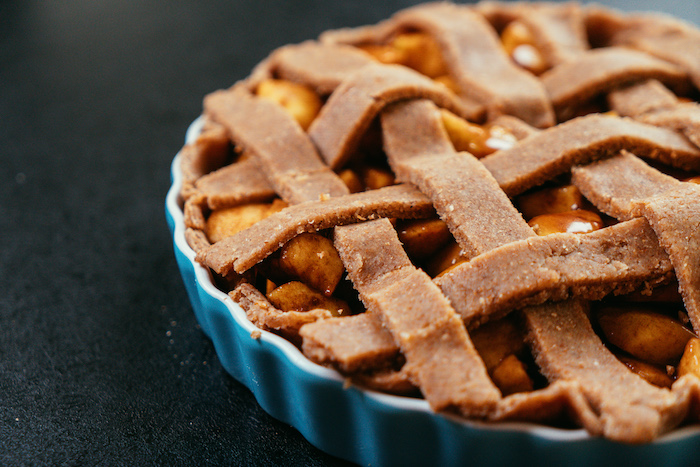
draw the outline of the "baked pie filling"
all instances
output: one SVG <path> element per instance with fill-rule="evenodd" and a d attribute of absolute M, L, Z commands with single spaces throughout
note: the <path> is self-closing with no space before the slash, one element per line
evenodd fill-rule
<path fill-rule="evenodd" d="M 325 32 L 316 40 L 279 48 L 257 66 L 248 78 L 204 98 L 204 127 L 197 140 L 181 151 L 186 238 L 200 263 L 211 270 L 217 285 L 236 301 L 255 325 L 291 340 L 311 361 L 335 368 L 355 384 L 395 394 L 425 398 L 433 410 L 481 420 L 524 420 L 566 427 L 583 426 L 590 434 L 630 443 L 648 442 L 681 425 L 697 423 L 700 416 L 700 109 L 700 31 L 678 20 L 647 14 L 625 14 L 593 5 L 487 2 L 471 6 L 436 3 L 409 8 L 376 25 Z"/>

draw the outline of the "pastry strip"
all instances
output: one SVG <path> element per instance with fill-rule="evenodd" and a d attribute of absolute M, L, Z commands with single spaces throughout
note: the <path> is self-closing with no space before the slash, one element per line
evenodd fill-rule
<path fill-rule="evenodd" d="M 183 219 L 186 227 L 201 230 L 205 230 L 206 226 L 206 217 L 205 212 L 206 206 L 206 197 L 195 190 L 193 190 L 191 194 L 184 203 L 183 210 Z"/>
<path fill-rule="evenodd" d="M 229 157 L 230 143 L 225 127 L 206 120 L 201 133 L 194 143 L 186 144 L 180 151 L 180 167 L 182 174 L 182 187 L 180 193 L 183 199 L 187 199 L 196 192 L 194 188 L 195 182 L 202 176 L 223 166 Z"/>
<path fill-rule="evenodd" d="M 383 147 L 391 164 L 399 165 L 403 162 L 416 158 L 433 155 L 438 157 L 455 153 L 454 148 L 445 129 L 439 109 L 432 102 L 422 99 L 413 99 L 399 102 L 389 105 L 382 111 L 381 120 L 383 143 Z"/>
<path fill-rule="evenodd" d="M 670 391 L 652 386 L 631 372 L 608 351 L 593 330 L 586 314 L 585 302 L 571 301 L 526 308 L 524 315 L 536 361 L 542 372 L 550 381 L 576 381 L 594 410 L 600 417 L 600 433 L 595 433 L 595 427 L 587 427 L 596 434 L 602 434 L 611 439 L 632 443 L 647 442 L 681 422 L 687 413 L 688 405 L 687 399 L 683 401 Z"/>
<path fill-rule="evenodd" d="M 576 59 L 589 48 L 586 33 L 583 12 L 579 4 L 573 3 L 556 4 L 550 3 L 533 4 L 523 3 L 483 2 L 476 5 L 475 9 L 485 16 L 498 30 L 503 29 L 509 22 L 518 21 L 524 24 L 532 36 L 536 47 L 550 68 L 561 63 Z"/>
<path fill-rule="evenodd" d="M 697 146 L 700 146 L 700 104 L 691 102 L 687 103 L 681 103 L 672 92 L 655 80 L 650 81 L 611 92 L 608 96 L 610 107 L 621 115 L 630 116 L 644 123 L 680 131 Z"/>
<path fill-rule="evenodd" d="M 589 200 L 615 217 L 624 218 L 643 216 L 647 219 L 656 233 L 660 243 L 668 253 L 675 270 L 688 315 L 695 330 L 700 329 L 700 234 L 700 186 L 681 182 L 662 174 L 630 154 L 622 155 L 584 167 L 573 170 L 572 180 Z"/>
<path fill-rule="evenodd" d="M 542 303 L 548 300 L 559 301 L 574 297 L 597 300 L 612 292 L 618 294 L 630 292 L 643 285 L 648 288 L 672 278 L 673 268 L 665 251 L 659 246 L 657 236 L 644 219 L 635 219 L 584 235 L 563 233 L 525 239 L 500 246 L 456 267 L 434 280 L 469 326 L 474 327 L 489 319 L 494 319 L 514 309 Z"/>
<path fill-rule="evenodd" d="M 584 166 L 572 168 L 572 183 L 576 185 L 585 197 L 599 209 L 609 215 L 618 219 L 625 220 L 639 216 L 638 203 L 644 200 L 681 186 L 681 182 L 651 167 L 644 162 L 627 151 L 622 151 L 619 155 Z"/>
<path fill-rule="evenodd" d="M 548 93 L 560 121 L 566 120 L 574 116 L 578 106 L 603 93 L 616 87 L 636 81 L 641 81 L 654 78 L 666 83 L 678 85 L 686 81 L 686 75 L 682 70 L 668 63 L 638 51 L 615 47 L 595 49 L 579 56 L 577 60 L 562 64 L 542 74 L 540 78 Z"/>
<path fill-rule="evenodd" d="M 636 117 L 650 111 L 672 107 L 678 103 L 678 100 L 674 93 L 672 92 L 657 80 L 652 79 L 643 82 L 613 90 L 607 94 L 607 98 L 610 109 L 616 112 L 622 116 Z"/>
<path fill-rule="evenodd" d="M 311 199 L 318 199 L 319 195 L 334 196 L 346 194 L 348 189 L 343 183 L 319 158 L 312 143 L 300 127 L 281 106 L 265 99 L 259 99 L 252 95 L 242 86 L 235 86 L 230 90 L 218 91 L 206 96 L 204 103 L 205 113 L 216 121 L 225 125 L 235 145 L 241 152 L 254 154 L 259 164 L 267 176 L 270 183 L 278 194 L 291 205 Z M 272 128 L 276 137 L 268 136 Z"/>
<path fill-rule="evenodd" d="M 568 414 L 578 426 L 583 426 L 592 434 L 598 434 L 602 432 L 600 419 L 590 406 L 577 382 L 570 380 L 555 380 L 545 388 L 531 392 L 518 393 L 512 394 L 501 400 L 494 412 L 490 415 L 490 419 L 499 421 L 506 420 L 540 421 L 555 420 L 563 413 Z"/>
<path fill-rule="evenodd" d="M 388 31 L 420 30 L 429 34 L 439 43 L 450 76 L 457 81 L 462 95 L 486 106 L 489 119 L 505 114 L 512 114 L 537 127 L 547 127 L 554 123 L 553 113 L 543 88 L 535 77 L 513 64 L 502 48 L 497 34 L 481 15 L 466 7 L 445 3 L 434 3 L 406 9 L 398 13 L 390 20 L 377 26 L 375 38 L 371 39 L 371 29 L 361 28 L 354 36 L 351 31 L 345 30 L 340 34 L 326 34 L 324 41 L 342 41 L 348 43 L 381 42 L 389 35 Z"/>
<path fill-rule="evenodd" d="M 188 244 L 192 250 L 196 253 L 210 246 L 211 245 L 208 239 L 202 230 L 190 228 L 185 229 L 185 238 Z"/>
<path fill-rule="evenodd" d="M 630 47 L 645 52 L 658 58 L 675 64 L 688 73 L 696 87 L 700 89 L 700 31 L 688 24 L 670 17 L 662 17 L 658 15 L 642 14 L 621 15 L 613 10 L 600 7 L 588 7 L 586 20 L 590 38 L 600 46 L 611 45 Z"/>
<path fill-rule="evenodd" d="M 500 398 L 499 392 L 488 377 L 484 365 L 469 338 L 463 324 L 440 291 L 425 273 L 412 266 L 399 242 L 394 229 L 387 219 L 335 228 L 335 244 L 353 282 L 369 312 L 378 312 L 406 359 L 405 369 L 435 411 L 456 411 L 464 415 L 482 417 L 489 413 Z M 406 265 L 396 264 L 400 269 L 394 269 L 382 261 L 366 262 L 366 258 L 383 258 L 386 254 L 390 258 L 405 258 Z M 413 290 L 421 299 L 416 300 L 406 295 L 405 290 Z M 395 239 L 391 244 L 376 242 L 378 238 Z"/>
<path fill-rule="evenodd" d="M 414 184 L 431 199 L 441 219 L 445 221 L 466 256 L 472 256 L 517 239 L 535 235 L 483 165 L 472 154 L 455 152 L 442 126 L 439 110 L 429 101 L 413 100 L 394 104 L 382 113 L 382 126 L 385 151 L 398 180 Z M 498 229 L 493 228 L 494 223 L 499 225 Z"/>
<path fill-rule="evenodd" d="M 370 56 L 356 48 L 339 44 L 325 44 L 314 41 L 307 41 L 300 44 L 281 47 L 272 54 L 268 64 L 271 70 L 271 74 L 285 80 L 302 83 L 314 89 L 319 95 L 324 96 L 332 93 L 346 77 L 366 65 L 375 62 Z"/>
<path fill-rule="evenodd" d="M 681 135 L 669 130 L 640 123 L 632 120 L 600 115 L 589 115 L 568 121 L 550 129 L 544 130 L 521 141 L 512 148 L 498 151 L 480 160 L 510 197 L 542 183 L 569 170 L 571 166 L 588 162 L 616 154 L 622 149 L 626 149 L 642 156 L 646 156 L 674 166 L 691 169 L 700 167 L 700 149 L 692 145 Z"/>
<path fill-rule="evenodd" d="M 687 103 L 680 103 L 670 108 L 654 110 L 637 117 L 637 120 L 648 124 L 671 129 L 682 132 L 687 138 L 697 146 L 700 147 L 700 104 L 693 102 Z"/>
<path fill-rule="evenodd" d="M 642 212 L 657 234 L 660 244 L 666 249 L 673 264 L 679 284 L 679 288 L 690 320 L 695 330 L 700 330 L 700 186 L 688 183 L 680 187 L 648 200 L 643 203 Z"/>
<path fill-rule="evenodd" d="M 498 126 L 510 132 L 517 140 L 521 140 L 540 131 L 540 130 L 515 117 L 507 115 L 504 115 L 497 118 L 490 123 L 491 126 Z"/>
<path fill-rule="evenodd" d="M 448 109 L 468 119 L 478 119 L 481 112 L 481 106 L 461 101 L 444 86 L 406 67 L 373 63 L 362 68 L 347 77 L 331 96 L 309 128 L 309 134 L 325 161 L 334 169 L 343 165 L 353 153 L 363 135 L 376 115 L 388 104 L 397 100 L 422 97 L 432 100 L 440 106 Z"/>
<path fill-rule="evenodd" d="M 390 368 L 376 371 L 355 373 L 350 376 L 350 381 L 363 387 L 399 395 L 416 395 L 418 392 L 416 386 L 410 381 L 407 373 L 403 368 L 396 370 Z"/>
<path fill-rule="evenodd" d="M 300 329 L 299 335 L 303 340 L 302 349 L 305 356 L 318 364 L 331 365 L 346 373 L 352 373 L 357 371 L 381 369 L 389 366 L 394 362 L 399 353 L 399 349 L 389 331 L 383 327 L 381 318 L 371 311 L 352 316 L 326 319 L 309 324 Z"/>
<path fill-rule="evenodd" d="M 308 202 L 290 206 L 258 222 L 247 229 L 214 244 L 197 256 L 197 260 L 212 268 L 215 272 L 224 275 L 233 270 L 242 273 L 267 257 L 295 236 L 305 232 L 312 232 L 346 224 L 360 222 L 381 217 L 412 218 L 425 218 L 434 214 L 434 209 L 429 199 L 413 187 L 406 185 L 395 185 L 376 190 L 346 195 L 322 201 Z"/>
<path fill-rule="evenodd" d="M 212 210 L 230 207 L 242 204 L 267 201 L 273 198 L 275 194 L 267 179 L 259 169 L 252 157 L 223 167 L 199 178 L 194 185 L 198 194 L 203 196 L 206 207 Z"/>
<path fill-rule="evenodd" d="M 303 325 L 319 320 L 329 319 L 332 314 L 326 309 L 315 309 L 307 311 L 283 311 L 272 306 L 265 296 L 249 283 L 241 283 L 228 295 L 237 302 L 246 313 L 247 318 L 260 329 L 276 331 L 289 339 L 294 339 Z"/>

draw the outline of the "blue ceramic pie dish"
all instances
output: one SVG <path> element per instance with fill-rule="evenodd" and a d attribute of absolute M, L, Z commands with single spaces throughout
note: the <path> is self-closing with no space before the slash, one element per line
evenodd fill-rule
<path fill-rule="evenodd" d="M 166 197 L 166 218 L 173 237 L 175 256 L 193 309 L 204 333 L 212 340 L 219 358 L 226 371 L 250 389 L 263 409 L 272 416 L 293 426 L 316 447 L 335 456 L 368 466 L 407 465 L 543 465 L 564 464 L 572 466 L 611 465 L 700 465 L 700 428 L 696 426 L 679 429 L 650 444 L 636 446 L 622 444 L 590 436 L 582 429 L 568 430 L 527 423 L 487 423 L 468 421 L 453 416 L 433 413 L 424 400 L 384 394 L 348 384 L 338 372 L 311 362 L 291 343 L 272 333 L 258 330 L 246 317 L 245 313 L 227 294 L 216 288 L 209 271 L 194 260 L 195 254 L 185 240 L 182 205 L 179 195 L 182 178 L 177 155 L 172 162 L 172 185 Z M 193 142 L 201 130 L 202 118 L 194 121 L 187 132 L 186 142 Z"/>

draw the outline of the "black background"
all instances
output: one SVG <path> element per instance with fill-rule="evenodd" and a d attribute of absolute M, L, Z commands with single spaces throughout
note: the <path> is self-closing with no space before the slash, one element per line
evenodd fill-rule
<path fill-rule="evenodd" d="M 297 431 L 265 414 L 247 389 L 223 372 L 210 342 L 198 328 L 176 266 L 164 214 L 164 197 L 169 185 L 169 164 L 182 144 L 187 126 L 200 113 L 202 96 L 242 78 L 276 46 L 316 37 L 324 29 L 373 23 L 416 1 L 364 1 L 352 2 L 300 1 L 84 1 L 0 2 L 0 332 L 0 464 L 120 464 L 347 465 L 309 445 Z M 633 3 L 635 9 L 660 8 L 700 24 L 700 8 L 695 0 L 654 5 L 651 1 Z M 605 3 L 625 9 L 625 1 Z"/>

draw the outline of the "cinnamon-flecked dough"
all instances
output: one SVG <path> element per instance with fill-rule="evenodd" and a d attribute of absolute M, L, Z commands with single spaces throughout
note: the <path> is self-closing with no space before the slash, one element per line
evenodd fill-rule
<path fill-rule="evenodd" d="M 412 266 L 398 240 L 391 246 L 376 240 L 396 238 L 396 233 L 389 221 L 385 219 L 371 222 L 335 228 L 335 244 L 351 278 L 368 310 L 379 315 L 406 359 L 405 369 L 411 379 L 420 389 L 432 408 L 437 411 L 454 411 L 470 417 L 486 417 L 500 398 L 500 393 L 488 376 L 486 369 L 467 334 L 462 322 L 440 291 L 425 273 Z M 421 299 L 417 300 L 406 293 L 409 289 Z M 388 255 L 389 261 L 382 261 L 382 255 Z"/>
<path fill-rule="evenodd" d="M 327 164 L 334 169 L 342 166 L 353 154 L 361 138 L 377 114 L 387 105 L 395 101 L 413 98 L 427 98 L 465 118 L 473 120 L 479 118 L 482 107 L 475 103 L 458 99 L 455 95 L 444 86 L 414 71 L 402 66 L 375 63 L 366 66 L 350 74 L 333 93 L 309 128 L 309 135 Z"/>
<path fill-rule="evenodd" d="M 405 30 L 416 30 L 426 32 L 436 40 L 440 48 L 450 76 L 454 78 L 460 87 L 460 95 L 486 106 L 489 120 L 504 114 L 513 115 L 537 127 L 548 127 L 555 123 L 551 105 L 540 82 L 529 73 L 517 67 L 505 53 L 495 32 L 481 15 L 468 8 L 447 3 L 436 2 L 403 10 L 375 28 L 361 28 L 356 31 L 341 30 L 339 34 L 328 32 L 321 38 L 326 42 L 351 44 L 381 42 L 393 33 Z"/>
<path fill-rule="evenodd" d="M 271 185 L 280 196 L 291 205 L 311 199 L 318 199 L 319 195 L 334 196 L 344 195 L 349 191 L 343 183 L 320 159 L 313 144 L 301 127 L 296 123 L 282 107 L 273 102 L 255 97 L 242 86 L 234 86 L 233 89 L 213 93 L 207 96 L 204 101 L 205 112 L 214 120 L 225 126 L 239 151 L 255 157 L 258 164 L 265 172 Z M 272 128 L 276 137 L 268 137 Z M 278 156 L 285 153 L 285 157 Z"/>
<path fill-rule="evenodd" d="M 694 330 L 700 327 L 700 189 L 655 170 L 630 153 L 687 170 L 700 170 L 698 105 L 679 96 L 690 85 L 700 86 L 700 36 L 695 29 L 674 20 L 623 14 L 593 6 L 490 2 L 472 6 L 437 3 L 410 8 L 377 25 L 324 33 L 319 39 L 274 50 L 246 79 L 204 98 L 204 133 L 181 151 L 182 191 L 186 241 L 255 325 L 290 339 L 312 361 L 338 369 L 353 383 L 394 393 L 421 392 L 433 409 L 479 419 L 544 421 L 567 417 L 593 434 L 631 443 L 650 442 L 687 419 L 700 416 L 700 379 L 690 375 L 679 378 L 670 390 L 654 387 L 629 371 L 597 337 L 587 315 L 586 300 L 641 289 L 646 291 L 676 276 Z M 285 312 L 274 307 L 255 285 L 258 264 L 299 233 L 327 229 L 364 307 L 359 314 L 334 318 L 325 310 Z M 556 234 L 538 238 L 509 198 L 570 172 L 572 181 L 595 206 L 623 222 L 587 234 Z M 524 324 L 529 346 L 546 386 L 502 397 L 468 334 L 477 326 L 510 313 Z M 467 260 L 433 280 L 410 261 L 389 218 L 428 218 L 436 215 L 446 224 Z M 388 46 L 398 34 L 425 33 L 437 44 L 450 81 L 457 85 L 458 93 L 408 67 L 380 63 L 356 46 Z M 383 148 L 398 185 L 351 195 L 334 170 L 363 161 L 360 142 L 369 126 L 379 119 Z M 482 159 L 455 150 L 443 124 L 440 107 L 469 121 L 509 129 L 518 142 Z M 203 231 L 209 211 L 243 203 L 267 201 L 279 195 L 289 207 L 228 238 L 212 244 Z M 317 94 L 323 106 L 307 132 L 278 103 L 255 96 L 258 84 L 267 79 L 281 79 L 305 85 Z M 518 67 L 505 52 L 497 35 L 512 21 L 522 22 L 549 69 L 538 77 Z M 564 120 L 597 96 L 619 115 L 587 115 L 555 125 L 555 115 Z"/>
<path fill-rule="evenodd" d="M 382 114 L 382 126 L 384 146 L 390 164 L 398 180 L 414 184 L 431 199 L 440 218 L 444 220 L 466 256 L 471 257 L 495 247 L 517 239 L 535 235 L 492 176 L 475 157 L 467 153 L 456 153 L 443 129 L 438 109 L 429 101 L 414 100 L 395 104 Z M 498 223 L 498 230 L 492 227 Z M 414 130 L 417 124 L 420 130 Z"/>
<path fill-rule="evenodd" d="M 657 81 L 652 80 L 616 90 L 608 94 L 608 101 L 611 109 L 624 116 L 630 116 L 641 122 L 682 132 L 690 141 L 700 148 L 700 104 L 693 102 L 682 102 L 669 90 Z"/>
<path fill-rule="evenodd" d="M 589 166 L 578 168 L 574 171 L 572 179 L 593 203 L 617 218 L 627 218 L 643 216 L 648 220 L 658 237 L 660 244 L 668 253 L 675 270 L 688 315 L 695 330 L 700 329 L 700 227 L 700 186 L 694 184 L 681 182 L 662 174 L 631 154 L 625 153 L 613 158 Z"/>
<path fill-rule="evenodd" d="M 544 73 L 541 78 L 560 121 L 566 120 L 574 116 L 580 105 L 605 92 L 622 85 L 654 78 L 674 86 L 681 87 L 687 82 L 686 74 L 679 68 L 664 61 L 651 57 L 644 53 L 619 47 L 609 47 L 600 49 L 594 49 L 579 56 L 577 60 L 562 64 Z"/>
<path fill-rule="evenodd" d="M 652 386 L 630 371 L 608 351 L 593 330 L 586 314 L 586 303 L 577 301 L 567 301 L 562 303 L 526 308 L 523 312 L 535 358 L 543 374 L 551 381 L 576 381 L 580 390 L 598 417 L 598 422 L 588 430 L 612 439 L 634 443 L 648 442 L 677 425 L 686 417 L 689 403 L 687 395 Z"/>
<path fill-rule="evenodd" d="M 198 260 L 223 276 L 232 270 L 242 273 L 264 259 L 294 237 L 304 232 L 313 232 L 341 225 L 360 222 L 383 217 L 406 218 L 425 218 L 433 215 L 434 209 L 428 198 L 410 185 L 395 185 L 376 190 L 352 194 L 320 201 L 302 203 L 290 206 L 260 221 L 246 229 L 214 244 L 197 255 Z"/>
<path fill-rule="evenodd" d="M 630 119 L 594 114 L 571 120 L 528 137 L 509 149 L 502 149 L 480 160 L 510 197 L 523 192 L 569 170 L 574 165 L 583 164 L 617 154 L 621 150 L 625 149 L 640 156 L 649 157 L 670 165 L 688 169 L 700 169 L 700 149 L 692 144 L 683 136 L 673 131 L 637 122 Z"/>
<path fill-rule="evenodd" d="M 492 1 L 475 4 L 475 9 L 487 19 L 497 30 L 501 30 L 514 21 L 523 24 L 531 35 L 535 46 L 542 56 L 548 68 L 567 62 L 573 61 L 590 48 L 586 34 L 583 8 L 575 3 L 508 3 Z"/>
<path fill-rule="evenodd" d="M 434 280 L 467 324 L 472 327 L 523 306 L 543 303 L 548 300 L 559 301 L 574 297 L 597 300 L 611 293 L 628 293 L 641 287 L 650 288 L 673 278 L 673 268 L 665 251 L 659 245 L 657 236 L 644 219 L 635 219 L 584 235 L 563 233 L 531 238 L 506 244 L 459 265 Z"/>

